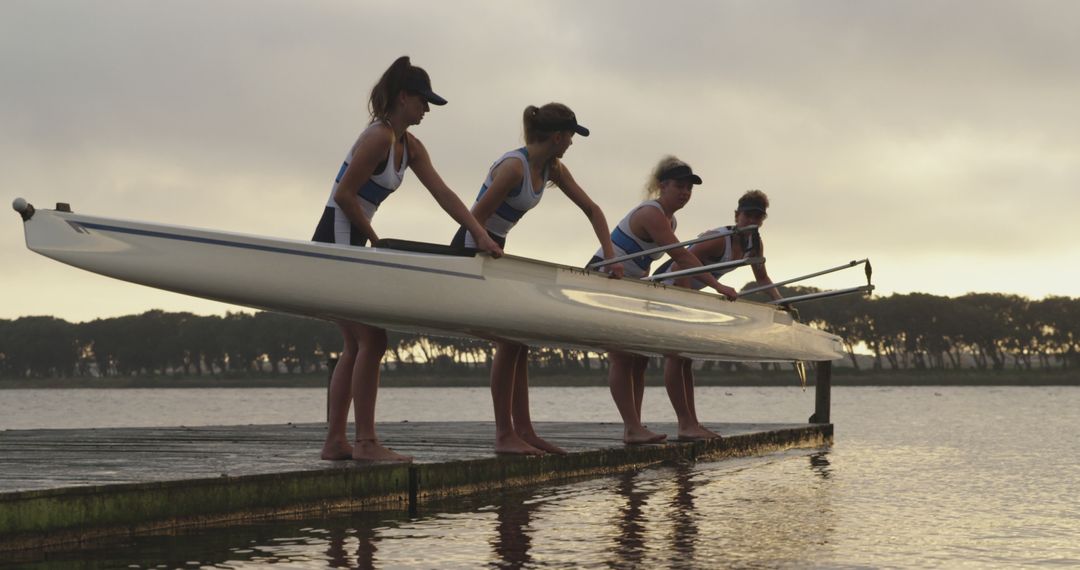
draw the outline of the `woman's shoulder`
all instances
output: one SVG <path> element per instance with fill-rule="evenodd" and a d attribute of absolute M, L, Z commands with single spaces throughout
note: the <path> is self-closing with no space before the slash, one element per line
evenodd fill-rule
<path fill-rule="evenodd" d="M 527 163 L 527 158 L 518 150 L 508 151 L 499 157 L 492 169 L 493 174 L 498 174 L 513 175 L 519 178 L 524 177 L 525 167 Z M 521 160 L 512 160 L 513 156 Z"/>
<path fill-rule="evenodd" d="M 394 131 L 387 124 L 380 122 L 376 122 L 367 126 L 359 135 L 354 145 L 354 151 L 362 147 L 372 149 L 389 149 L 390 145 L 394 142 Z"/>
<path fill-rule="evenodd" d="M 637 219 L 667 219 L 666 213 L 660 205 L 654 200 L 647 200 L 634 207 L 631 211 L 631 217 Z"/>
<path fill-rule="evenodd" d="M 404 136 L 406 145 L 410 151 L 414 153 L 425 152 L 426 149 L 420 139 L 411 133 L 407 131 Z"/>

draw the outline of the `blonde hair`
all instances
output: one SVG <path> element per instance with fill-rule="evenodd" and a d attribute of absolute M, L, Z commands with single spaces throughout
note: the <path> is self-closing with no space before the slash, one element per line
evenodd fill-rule
<path fill-rule="evenodd" d="M 685 162 L 672 155 L 669 155 L 662 158 L 653 169 L 645 186 L 645 199 L 654 199 L 658 197 L 660 193 L 660 182 L 659 178 L 662 173 L 672 168 L 679 166 L 688 166 Z"/>

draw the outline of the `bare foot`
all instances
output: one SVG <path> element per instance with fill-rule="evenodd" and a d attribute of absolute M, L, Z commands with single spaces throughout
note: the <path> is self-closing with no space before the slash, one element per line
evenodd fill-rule
<path fill-rule="evenodd" d="M 345 460 L 352 459 L 353 447 L 348 442 L 339 440 L 337 441 L 328 441 L 325 443 L 320 456 L 322 460 Z"/>
<path fill-rule="evenodd" d="M 377 439 L 359 439 L 355 441 L 351 457 L 355 460 L 372 461 L 412 462 L 413 458 L 410 456 L 399 454 L 380 444 Z"/>
<path fill-rule="evenodd" d="M 511 433 L 504 436 L 496 436 L 495 449 L 495 453 L 500 454 L 533 455 L 543 455 L 544 451 L 531 445 L 522 439 L 515 433 Z"/>
<path fill-rule="evenodd" d="M 689 428 L 679 430 L 678 435 L 678 440 L 683 441 L 694 441 L 716 439 L 721 439 L 722 436 L 706 428 L 700 424 Z"/>
<path fill-rule="evenodd" d="M 657 433 L 647 429 L 644 425 L 637 428 L 625 428 L 623 440 L 625 444 L 641 444 L 658 443 L 662 442 L 667 438 L 666 434 Z"/>
<path fill-rule="evenodd" d="M 566 455 L 567 451 L 541 438 L 534 433 L 529 434 L 518 434 L 521 439 L 530 445 L 545 452 L 562 455 Z"/>

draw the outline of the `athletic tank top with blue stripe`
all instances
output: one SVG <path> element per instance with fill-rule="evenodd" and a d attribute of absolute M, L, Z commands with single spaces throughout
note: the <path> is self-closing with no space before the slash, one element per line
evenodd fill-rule
<path fill-rule="evenodd" d="M 719 257 L 702 257 L 695 252 L 703 266 L 734 260 L 733 237 L 734 226 L 722 226 L 717 228 L 703 232 L 700 236 L 715 234 L 724 234 L 724 253 Z M 739 236 L 742 240 L 743 258 L 752 257 L 758 254 L 760 247 L 760 239 L 757 232 L 745 232 Z M 690 287 L 696 290 L 704 289 L 708 285 L 703 281 L 695 277 L 691 279 Z M 736 267 L 713 270 L 709 273 L 718 279 L 725 274 L 733 271 Z M 669 271 L 673 261 L 669 261 L 656 270 L 657 274 Z M 674 279 L 664 279 L 662 283 L 670 285 L 674 284 Z"/>
<path fill-rule="evenodd" d="M 528 211 L 538 205 L 543 195 L 549 176 L 549 168 L 544 168 L 541 186 L 538 190 L 533 187 L 531 174 L 528 161 L 528 153 L 526 148 L 522 147 L 508 152 L 501 156 L 491 167 L 474 204 L 481 199 L 493 183 L 493 174 L 495 169 L 506 160 L 514 159 L 522 162 L 524 169 L 524 174 L 521 184 L 510 192 L 496 210 L 485 222 L 484 227 L 490 232 L 505 238 L 508 233 L 524 215 Z M 466 247 L 475 247 L 475 242 L 471 233 L 466 234 Z"/>
<path fill-rule="evenodd" d="M 611 235 L 613 249 L 616 257 L 659 247 L 656 242 L 642 239 L 637 236 L 631 231 L 630 222 L 633 215 L 640 209 L 644 207 L 655 207 L 667 216 L 660 204 L 655 200 L 648 200 L 633 208 L 616 226 Z M 635 258 L 622 262 L 624 270 L 624 276 L 638 278 L 648 275 L 652 262 L 662 257 L 666 253 L 660 252 Z M 672 231 L 677 227 L 677 220 L 672 216 L 671 221 Z M 602 248 L 596 252 L 595 256 L 603 258 Z"/>
<path fill-rule="evenodd" d="M 394 155 L 397 143 L 391 145 L 387 159 L 377 167 L 376 171 L 360 188 L 357 193 L 360 205 L 366 217 L 371 220 L 383 201 L 401 185 L 408 165 L 408 152 L 407 138 L 400 164 L 394 165 Z M 349 221 L 334 199 L 334 195 L 352 159 L 355 148 L 355 144 L 345 158 L 334 181 L 324 212 L 313 237 L 313 241 L 361 245 L 366 239 Z M 364 132 L 372 128 L 381 123 L 372 123 Z"/>

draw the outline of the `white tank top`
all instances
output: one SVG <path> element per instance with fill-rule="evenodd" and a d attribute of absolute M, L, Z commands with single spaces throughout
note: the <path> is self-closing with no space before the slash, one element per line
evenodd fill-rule
<path fill-rule="evenodd" d="M 726 233 L 724 237 L 724 253 L 719 257 L 704 257 L 698 256 L 699 260 L 703 265 L 707 265 L 729 261 L 733 259 L 732 235 L 730 226 L 723 226 L 718 228 L 701 233 L 699 237 L 715 234 Z M 705 282 L 695 277 L 691 281 L 690 287 L 696 290 L 700 290 L 707 286 Z M 721 269 L 710 272 L 715 278 L 719 279 L 723 275 L 733 270 L 735 268 L 729 268 L 725 269 Z M 668 285 L 674 285 L 674 279 L 666 279 L 661 282 Z"/>
<path fill-rule="evenodd" d="M 396 143 L 390 146 L 390 151 L 382 170 L 372 175 L 369 179 L 358 191 L 359 201 L 366 217 L 371 220 L 382 202 L 401 185 L 408 165 L 408 146 L 406 142 L 399 167 L 395 168 L 393 162 Z M 344 223 L 348 225 L 348 220 L 340 211 L 334 199 L 334 195 L 343 176 L 351 161 L 355 146 L 353 146 L 345 158 L 333 185 L 326 205 L 337 210 L 338 217 L 344 219 Z M 382 123 L 373 123 L 365 129 L 364 133 L 373 128 Z"/>
<path fill-rule="evenodd" d="M 630 221 L 635 212 L 644 207 L 655 207 L 663 213 L 664 211 L 660 204 L 655 200 L 648 200 L 631 209 L 617 225 L 611 235 L 613 249 L 616 257 L 659 247 L 656 242 L 641 239 L 632 232 L 630 226 Z M 648 275 L 652 262 L 662 257 L 666 253 L 660 252 L 621 262 L 624 269 L 624 276 L 638 278 Z M 673 231 L 677 226 L 677 222 L 673 216 L 670 223 Z M 603 259 L 603 252 L 601 247 L 594 255 Z"/>
<path fill-rule="evenodd" d="M 524 215 L 528 211 L 537 206 L 541 199 L 549 176 L 549 169 L 545 168 L 543 175 L 543 180 L 539 189 L 533 188 L 532 179 L 529 167 L 527 149 L 523 147 L 508 152 L 501 156 L 491 167 L 475 202 L 479 202 L 493 182 L 493 173 L 496 167 L 508 159 L 520 160 L 524 168 L 524 176 L 519 187 L 511 191 L 495 211 L 485 222 L 485 229 L 504 238 L 511 229 Z M 471 234 L 467 234 L 466 239 L 466 247 L 473 247 Z"/>

